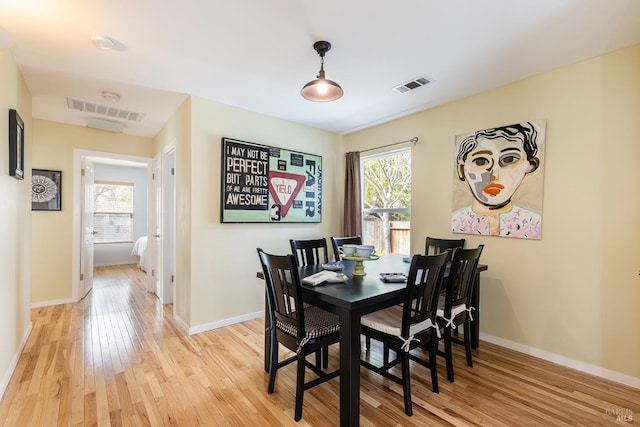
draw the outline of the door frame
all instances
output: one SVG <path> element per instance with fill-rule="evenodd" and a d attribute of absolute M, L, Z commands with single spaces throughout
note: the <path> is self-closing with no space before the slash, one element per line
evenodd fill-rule
<path fill-rule="evenodd" d="M 80 257 L 82 248 L 81 241 L 81 220 L 82 210 L 81 195 L 82 189 L 81 180 L 82 158 L 85 157 L 107 159 L 116 163 L 120 162 L 121 165 L 126 165 L 127 162 L 142 163 L 147 165 L 147 182 L 151 183 L 151 158 L 88 150 L 78 149 L 73 149 L 73 200 L 72 217 L 74 226 L 72 228 L 72 260 L 71 264 L 72 290 L 72 300 L 76 302 L 80 300 L 81 287 L 80 274 Z M 152 209 L 149 205 L 147 208 L 147 215 L 151 214 L 150 209 Z M 149 183 L 148 190 L 151 188 Z"/>
<path fill-rule="evenodd" d="M 163 300 L 163 304 L 169 303 L 173 304 L 174 314 L 175 316 L 175 288 L 176 284 L 175 263 L 175 184 L 176 151 L 175 141 L 174 141 L 162 150 L 162 216 L 162 261 L 163 267 L 162 272 Z"/>
<path fill-rule="evenodd" d="M 81 176 L 81 206 L 80 245 L 80 273 L 79 298 L 84 299 L 93 288 L 93 274 L 95 257 L 94 244 L 94 220 L 93 216 L 94 208 L 94 201 L 87 196 L 93 195 L 95 182 L 95 167 L 91 158 L 84 156 L 80 158 L 82 171 Z"/>
<path fill-rule="evenodd" d="M 152 177 L 150 183 L 148 203 L 149 207 L 148 211 L 147 232 L 148 239 L 147 250 L 147 292 L 154 293 L 162 302 L 163 298 L 162 276 L 163 268 L 161 257 L 163 233 L 162 226 L 162 216 L 163 214 L 161 205 L 162 199 L 162 156 L 159 152 L 152 160 L 149 166 Z"/>

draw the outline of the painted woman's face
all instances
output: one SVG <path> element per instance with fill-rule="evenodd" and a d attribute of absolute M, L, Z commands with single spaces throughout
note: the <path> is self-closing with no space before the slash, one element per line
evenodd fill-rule
<path fill-rule="evenodd" d="M 460 178 L 465 180 L 474 196 L 480 203 L 490 207 L 501 207 L 508 204 L 527 173 L 533 172 L 538 166 L 537 159 L 531 162 L 527 160 L 526 154 L 522 148 L 522 143 L 518 141 L 511 141 L 502 138 L 490 139 L 479 137 L 477 147 L 468 154 L 464 163 L 458 165 L 458 173 Z"/>

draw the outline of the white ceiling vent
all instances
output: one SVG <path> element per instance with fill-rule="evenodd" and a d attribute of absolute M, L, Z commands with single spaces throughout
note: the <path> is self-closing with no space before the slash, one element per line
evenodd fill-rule
<path fill-rule="evenodd" d="M 402 94 L 425 85 L 431 83 L 432 79 L 431 79 L 425 75 L 420 76 L 414 79 L 392 88 L 392 90 Z"/>
<path fill-rule="evenodd" d="M 119 122 L 93 117 L 88 117 L 86 120 L 86 127 L 97 129 L 119 133 L 122 133 L 124 128 L 124 124 Z"/>
<path fill-rule="evenodd" d="M 137 122 L 141 122 L 144 117 L 144 113 L 125 110 L 111 106 L 96 103 L 73 98 L 67 97 L 68 108 L 85 112 L 104 115 L 109 117 Z"/>

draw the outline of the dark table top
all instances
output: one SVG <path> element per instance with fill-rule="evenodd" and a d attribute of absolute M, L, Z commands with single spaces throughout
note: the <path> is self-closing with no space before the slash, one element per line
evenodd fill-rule
<path fill-rule="evenodd" d="M 303 294 L 305 301 L 323 306 L 330 305 L 334 309 L 363 310 L 368 312 L 377 310 L 377 302 L 387 306 L 389 298 L 401 302 L 403 291 L 406 287 L 406 283 L 386 283 L 380 279 L 380 273 L 401 273 L 408 274 L 411 263 L 402 261 L 408 256 L 397 254 L 389 254 L 374 260 L 363 261 L 366 275 L 362 276 L 353 276 L 353 272 L 356 262 L 352 260 L 341 260 L 345 267 L 344 272 L 349 276 L 349 280 L 343 283 L 325 283 L 315 286 L 309 286 L 302 283 Z M 321 265 L 300 266 L 300 275 L 301 279 L 322 270 Z M 478 271 L 483 271 L 487 269 L 487 265 L 478 265 Z M 261 270 L 256 275 L 260 278 L 264 278 Z"/>
<path fill-rule="evenodd" d="M 345 266 L 344 273 L 350 277 L 346 283 L 323 283 L 314 287 L 302 284 L 305 301 L 312 302 L 319 300 L 329 302 L 338 307 L 350 309 L 358 309 L 366 306 L 368 311 L 375 306 L 375 300 L 393 298 L 391 294 L 395 294 L 400 302 L 403 292 L 406 287 L 406 283 L 386 283 L 380 279 L 380 273 L 401 273 L 408 274 L 410 263 L 403 262 L 404 255 L 390 254 L 375 260 L 364 261 L 366 276 L 353 276 L 355 261 L 349 260 L 340 261 Z M 323 269 L 320 265 L 300 267 L 300 277 L 303 278 Z"/>

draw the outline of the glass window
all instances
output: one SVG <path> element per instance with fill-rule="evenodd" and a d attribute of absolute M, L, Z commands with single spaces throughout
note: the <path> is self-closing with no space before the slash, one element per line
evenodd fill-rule
<path fill-rule="evenodd" d="M 369 244 L 375 245 L 377 254 L 386 254 L 391 253 L 410 254 L 411 161 L 411 151 L 408 149 L 372 156 L 361 158 L 361 167 L 363 195 L 363 241 Z"/>
<path fill-rule="evenodd" d="M 112 182 L 96 181 L 94 185 L 94 230 L 96 233 L 94 239 L 94 243 L 121 243 L 133 241 L 133 183 L 116 183 Z"/>

